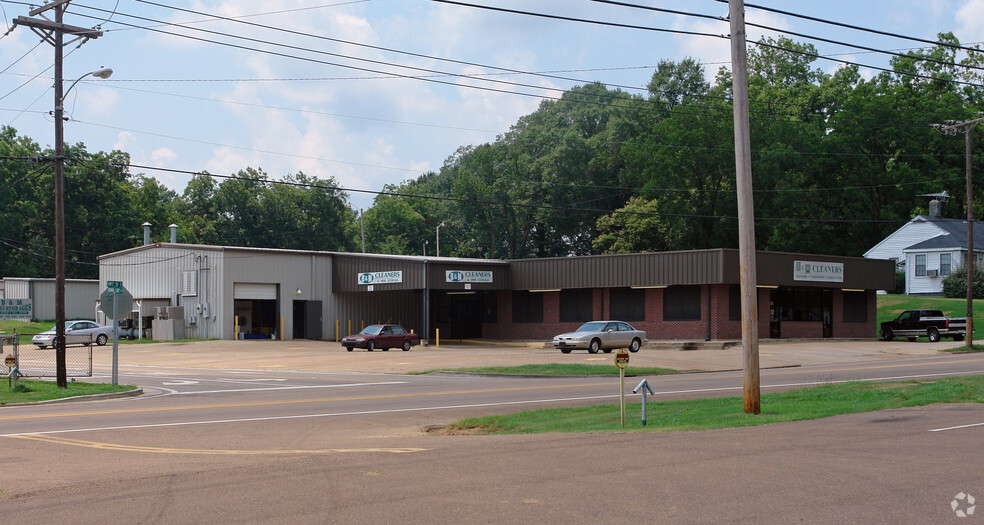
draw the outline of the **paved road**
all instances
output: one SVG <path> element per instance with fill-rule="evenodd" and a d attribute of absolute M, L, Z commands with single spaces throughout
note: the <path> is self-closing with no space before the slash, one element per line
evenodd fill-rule
<path fill-rule="evenodd" d="M 429 436 L 421 428 L 470 415 L 539 406 L 615 401 L 617 381 L 593 378 L 513 378 L 406 375 L 323 370 L 358 362 L 393 368 L 429 366 L 435 361 L 559 359 L 559 352 L 509 348 L 478 349 L 487 356 L 477 358 L 465 348 L 423 349 L 410 352 L 332 352 L 317 348 L 233 347 L 226 349 L 201 344 L 124 348 L 120 380 L 145 386 L 150 394 L 138 398 L 52 405 L 0 408 L 0 444 L 5 464 L 0 470 L 0 502 L 7 517 L 24 522 L 88 521 L 193 523 L 208 520 L 266 523 L 376 522 L 380 520 L 486 522 L 752 522 L 941 522 L 955 518 L 949 504 L 959 492 L 984 497 L 980 473 L 984 460 L 974 449 L 984 435 L 984 426 L 933 430 L 984 423 L 984 411 L 979 405 L 939 406 L 832 418 L 827 420 L 698 433 L 639 433 L 519 436 Z M 891 351 L 772 347 L 776 360 L 827 359 L 827 364 L 763 370 L 763 389 L 818 381 L 984 372 L 984 355 L 940 355 L 920 345 L 906 355 Z M 740 373 L 720 372 L 651 378 L 661 397 L 732 394 L 740 385 Z M 683 354 L 725 370 L 734 350 L 677 352 L 645 350 L 632 356 L 633 363 Z M 102 348 L 97 353 L 97 374 L 109 370 Z M 248 370 L 249 363 L 261 363 L 267 370 Z"/>

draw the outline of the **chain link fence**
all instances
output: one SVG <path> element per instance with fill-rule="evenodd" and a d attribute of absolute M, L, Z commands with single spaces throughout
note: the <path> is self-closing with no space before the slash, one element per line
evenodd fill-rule
<path fill-rule="evenodd" d="M 49 378 L 57 377 L 56 358 L 54 348 L 48 347 L 43 349 L 31 344 L 19 344 L 19 334 L 9 335 L 0 335 L 0 353 L 4 356 L 13 355 L 18 369 L 22 377 Z M 67 377 L 91 377 L 93 368 L 92 363 L 92 342 L 84 343 L 73 342 L 66 344 L 66 371 Z M 9 367 L 5 369 L 5 375 L 11 371 Z"/>

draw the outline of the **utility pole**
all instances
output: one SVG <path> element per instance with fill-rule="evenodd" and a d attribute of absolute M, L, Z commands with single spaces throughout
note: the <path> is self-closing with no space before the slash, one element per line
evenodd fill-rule
<path fill-rule="evenodd" d="M 366 253 L 365 244 L 365 240 L 364 217 L 364 212 L 361 208 L 359 211 L 359 218 L 361 233 L 361 241 L 362 253 Z"/>
<path fill-rule="evenodd" d="M 960 128 L 965 132 L 965 140 L 967 208 L 967 255 L 964 264 L 967 274 L 966 316 L 967 320 L 966 333 L 966 347 L 973 348 L 973 307 L 975 263 L 973 236 L 973 221 L 972 198 L 973 194 L 971 130 L 978 124 L 984 121 L 984 117 L 966 121 L 954 123 L 940 127 L 943 132 L 950 135 L 956 134 Z"/>
<path fill-rule="evenodd" d="M 64 153 L 63 106 L 64 102 L 63 85 L 63 63 L 64 35 L 74 36 L 69 45 L 81 39 L 85 41 L 102 36 L 102 31 L 67 25 L 63 23 L 63 17 L 70 0 L 55 0 L 43 6 L 29 11 L 30 16 L 42 15 L 46 11 L 54 9 L 55 19 L 17 17 L 13 24 L 29 27 L 44 40 L 54 46 L 54 81 L 55 103 L 54 113 L 55 131 L 55 171 L 54 175 L 55 211 L 55 285 L 56 335 L 54 341 L 56 361 L 56 377 L 57 387 L 67 388 L 67 377 L 65 339 L 65 240 L 64 207 Z"/>
<path fill-rule="evenodd" d="M 760 414 L 760 376 L 758 346 L 758 312 L 755 240 L 750 149 L 750 135 L 747 64 L 743 0 L 729 0 L 729 14 L 731 37 L 732 72 L 734 115 L 734 130 L 739 239 L 740 284 L 743 356 L 743 397 L 744 413 Z"/>

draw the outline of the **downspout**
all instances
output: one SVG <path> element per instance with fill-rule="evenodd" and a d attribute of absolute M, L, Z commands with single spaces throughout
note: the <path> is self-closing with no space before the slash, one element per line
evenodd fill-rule
<path fill-rule="evenodd" d="M 705 285 L 707 289 L 707 306 L 706 310 L 707 314 L 707 333 L 705 341 L 710 341 L 712 333 L 712 294 L 711 285 L 707 284 L 709 285 Z"/>

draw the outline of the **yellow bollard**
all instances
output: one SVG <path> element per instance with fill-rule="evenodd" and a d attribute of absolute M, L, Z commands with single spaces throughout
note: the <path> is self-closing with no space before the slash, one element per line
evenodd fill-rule
<path fill-rule="evenodd" d="M 440 333 L 439 329 L 435 329 L 436 335 L 436 347 L 439 348 L 440 338 Z"/>
<path fill-rule="evenodd" d="M 351 327 L 352 323 L 351 319 L 349 320 L 348 321 L 348 335 L 352 335 L 352 329 Z"/>
<path fill-rule="evenodd" d="M 238 316 L 234 316 L 234 340 L 238 340 L 239 336 L 239 329 Z"/>
<path fill-rule="evenodd" d="M 335 342 L 339 342 L 339 336 L 340 322 L 337 318 L 336 320 L 335 333 Z"/>
<path fill-rule="evenodd" d="M 279 340 L 283 341 L 284 339 L 284 318 L 285 317 L 281 316 L 280 336 Z"/>

